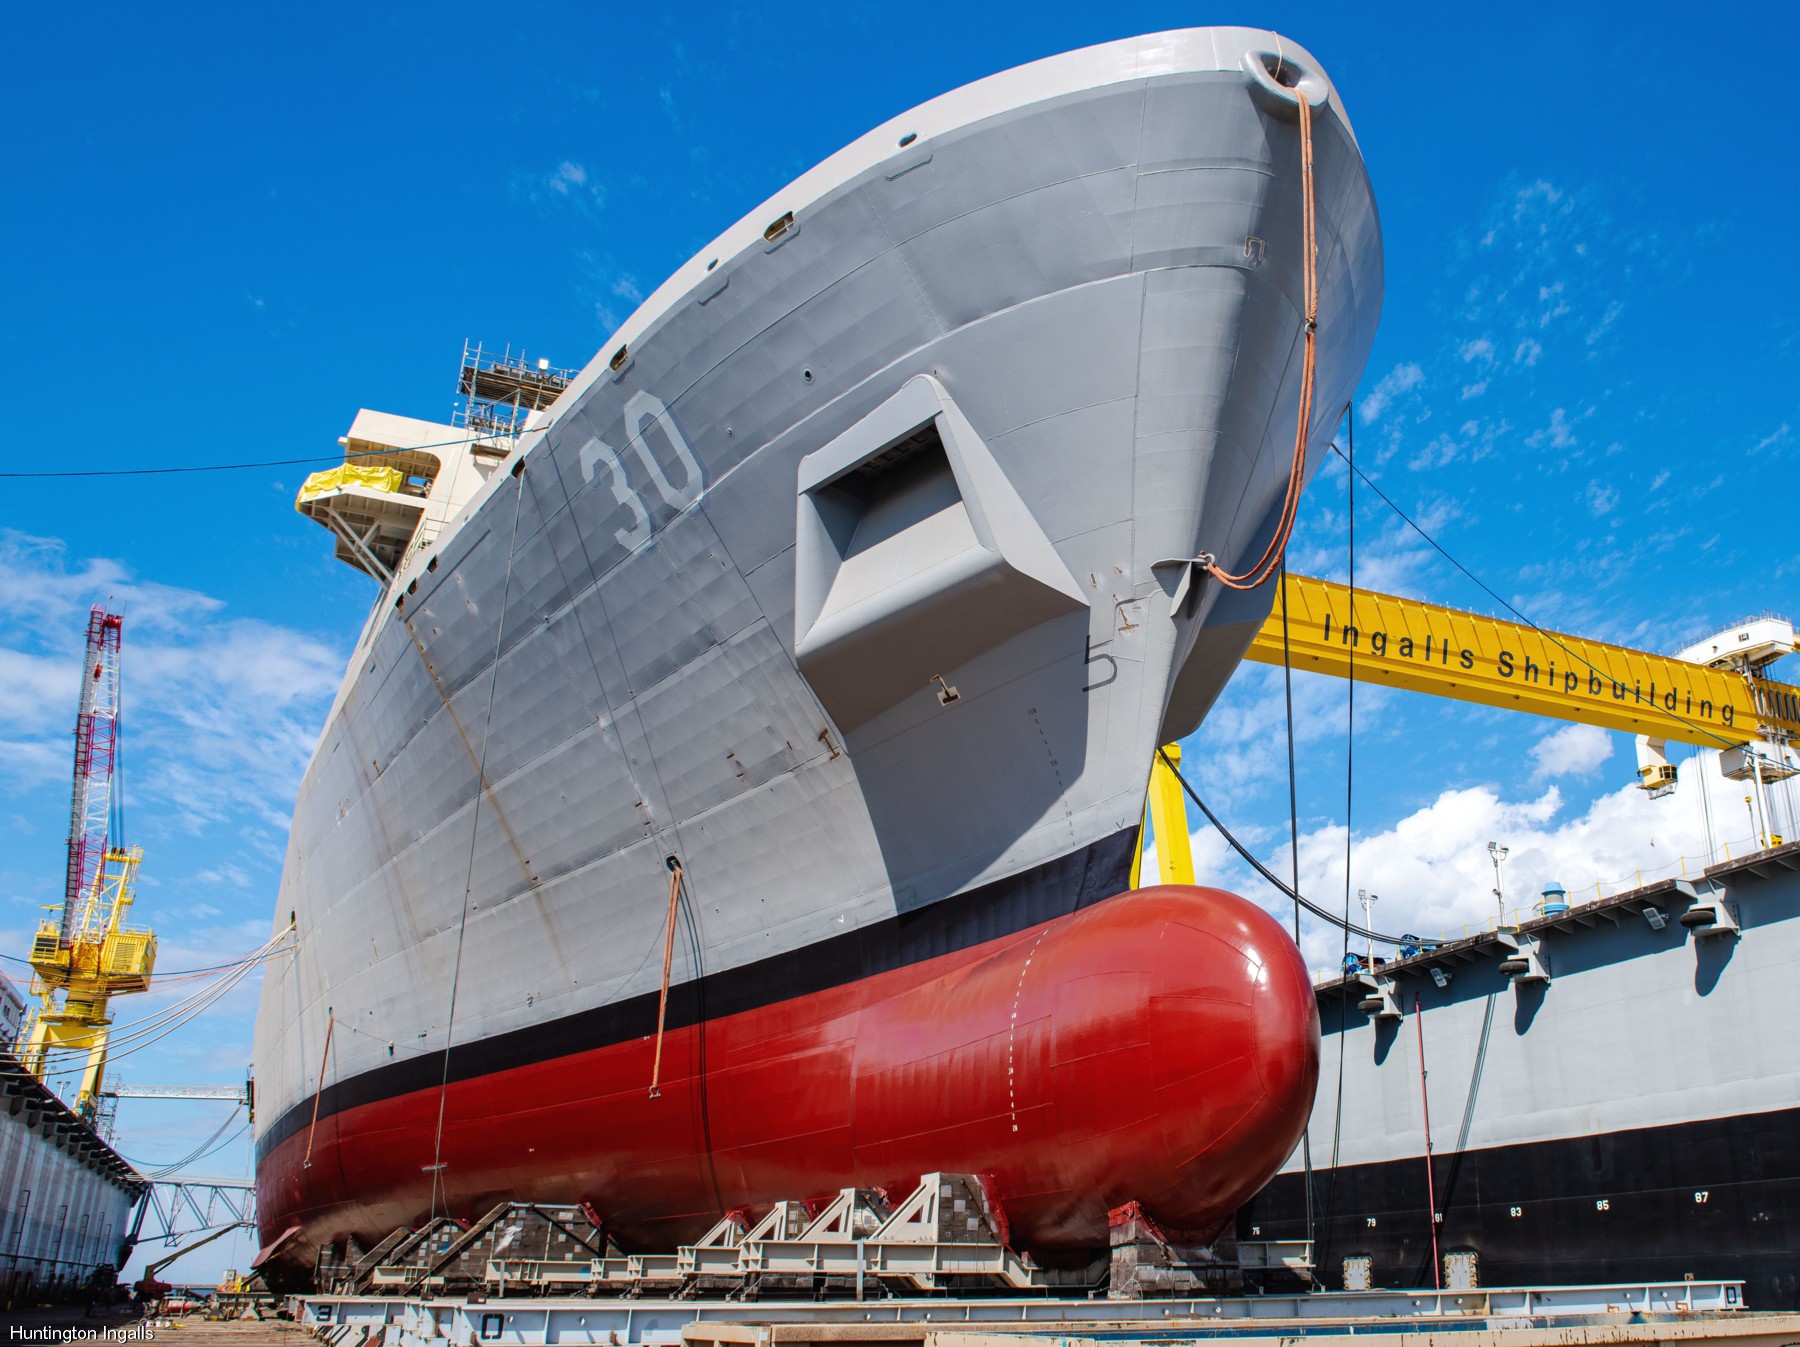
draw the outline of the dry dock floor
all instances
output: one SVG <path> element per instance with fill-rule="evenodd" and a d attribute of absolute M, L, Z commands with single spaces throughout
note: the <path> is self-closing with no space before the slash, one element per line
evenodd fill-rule
<path fill-rule="evenodd" d="M 1359 1347 L 1669 1347 L 1800 1347 L 1800 1314 L 1741 1312 L 1682 1321 L 1633 1321 L 1509 1327 L 1491 1319 L 1485 1327 L 1448 1324 L 1437 1330 L 1387 1324 L 1376 1318 L 1324 1325 L 1316 1321 L 1288 1324 L 1265 1321 L 1167 1321 L 1134 1340 L 1129 1323 L 1088 1325 L 1091 1336 L 1053 1331 L 1046 1324 L 999 1331 L 992 1325 L 961 1326 L 838 1324 L 692 1324 L 683 1331 L 683 1347 L 1122 1347 L 1134 1341 L 1170 1347 L 1204 1344 L 1209 1339 L 1225 1339 L 1221 1347 L 1297 1347 L 1309 1336 L 1354 1336 Z M 131 1314 L 86 1318 L 79 1309 L 0 1314 L 0 1347 L 13 1342 L 85 1341 L 100 1344 L 158 1343 L 163 1347 L 305 1347 L 315 1340 L 301 1325 L 282 1320 L 210 1320 L 197 1313 L 147 1321 Z"/>
<path fill-rule="evenodd" d="M 1028 1325 L 1009 1331 L 990 1325 L 936 1328 L 927 1325 L 785 1324 L 696 1324 L 683 1330 L 684 1347 L 1025 1347 L 1037 1338 L 1036 1347 L 1121 1347 L 1130 1342 L 1150 1342 L 1159 1347 L 1190 1346 L 1221 1338 L 1234 1347 L 1295 1347 L 1309 1336 L 1352 1336 L 1359 1347 L 1645 1347 L 1704 1347 L 1705 1343 L 1735 1347 L 1796 1347 L 1800 1342 L 1800 1314 L 1739 1312 L 1680 1321 L 1646 1321 L 1621 1314 L 1615 1322 L 1507 1327 L 1503 1320 L 1489 1320 L 1484 1327 L 1451 1323 L 1437 1329 L 1395 1325 L 1375 1318 L 1336 1322 L 1304 1321 L 1284 1324 L 1264 1320 L 1167 1322 L 1134 1340 L 1132 1330 L 1145 1324 L 1086 1325 L 1092 1336 Z"/>

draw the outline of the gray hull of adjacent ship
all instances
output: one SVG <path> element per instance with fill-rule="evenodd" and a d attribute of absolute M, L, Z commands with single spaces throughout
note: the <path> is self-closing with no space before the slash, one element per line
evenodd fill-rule
<path fill-rule="evenodd" d="M 4 1078 L 5 1107 L 0 1107 L 0 1248 L 0 1311 L 83 1298 L 92 1294 L 96 1280 L 108 1290 L 130 1254 L 133 1235 L 131 1216 L 148 1183 L 50 1089 L 27 1072 L 11 1052 L 0 1047 L 0 1077 Z"/>
<path fill-rule="evenodd" d="M 1123 875 L 1154 746 L 1198 725 L 1268 607 L 1194 579 L 1187 558 L 1253 559 L 1273 530 L 1287 476 L 1301 376 L 1300 155 L 1292 94 L 1269 76 L 1295 77 L 1314 108 L 1322 332 L 1309 467 L 1343 411 L 1371 344 L 1381 291 L 1380 234 L 1365 170 L 1335 95 L 1306 53 L 1263 32 L 1176 33 L 1063 57 L 949 94 L 851 145 L 677 274 L 560 398 L 549 422 L 432 544 L 410 553 L 369 622 L 297 800 L 277 919 L 297 925 L 300 957 L 267 978 L 256 1035 L 259 1156 L 303 1139 L 321 1083 L 328 1107 L 411 1062 L 422 1081 L 445 1051 L 658 990 L 669 857 L 679 857 L 690 899 L 671 974 L 678 986 L 1060 865 L 1073 866 L 1063 903 Z M 264 1213 L 290 1205 L 264 1176 Z"/>
<path fill-rule="evenodd" d="M 1391 968 L 1400 1018 L 1375 1018 L 1358 1007 L 1368 985 L 1334 983 L 1320 989 L 1323 1069 L 1310 1131 L 1321 1274 L 1334 1287 L 1363 1259 L 1376 1285 L 1417 1286 L 1433 1282 L 1418 1014 L 1422 1012 L 1440 1254 L 1470 1256 L 1484 1286 L 1740 1277 L 1753 1310 L 1796 1309 L 1800 1297 L 1800 1051 L 1793 1028 L 1800 1020 L 1800 843 L 1788 845 L 1714 867 L 1689 890 L 1671 880 L 1526 924 L 1539 962 L 1514 984 L 1501 967 L 1516 951 L 1484 935 Z M 1240 1231 L 1261 1238 L 1304 1238 L 1308 1226 L 1300 1152 L 1240 1217 Z M 1739 933 L 1703 921 L 1718 903 Z M 1442 988 L 1427 974 L 1433 965 L 1450 975 Z"/>

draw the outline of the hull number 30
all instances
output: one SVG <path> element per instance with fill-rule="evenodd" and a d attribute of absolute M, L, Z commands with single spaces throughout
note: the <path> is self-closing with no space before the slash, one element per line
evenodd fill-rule
<path fill-rule="evenodd" d="M 703 474 L 692 447 L 666 405 L 650 392 L 640 390 L 632 394 L 624 407 L 624 426 L 627 449 L 638 461 L 649 486 L 671 511 L 678 512 L 698 496 L 703 486 Z M 621 454 L 599 437 L 590 437 L 581 447 L 578 455 L 582 476 L 592 485 L 604 471 L 614 499 L 629 514 L 629 522 L 615 530 L 615 539 L 629 551 L 647 541 L 653 526 L 643 497 L 630 487 Z M 671 477 L 671 468 L 682 478 L 679 487 Z M 653 437 L 661 441 L 662 453 L 652 441 Z"/>

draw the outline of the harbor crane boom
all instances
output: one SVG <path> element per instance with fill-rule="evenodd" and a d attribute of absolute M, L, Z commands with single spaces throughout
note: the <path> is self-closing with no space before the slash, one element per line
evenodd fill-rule
<path fill-rule="evenodd" d="M 21 1032 L 20 1055 L 25 1068 L 41 1079 L 52 1073 L 50 1053 L 86 1054 L 74 1109 L 90 1121 L 98 1108 L 110 1034 L 109 998 L 147 989 L 155 963 L 156 937 L 149 929 L 125 926 L 142 851 L 122 846 L 117 835 L 116 767 L 119 738 L 122 617 L 96 604 L 88 623 L 75 733 L 74 766 L 64 896 L 53 917 L 41 921 L 28 958 L 34 974 L 32 991 L 41 1001 Z"/>

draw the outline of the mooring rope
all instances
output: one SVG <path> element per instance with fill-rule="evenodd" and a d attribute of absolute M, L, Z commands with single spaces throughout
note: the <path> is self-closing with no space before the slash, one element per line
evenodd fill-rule
<path fill-rule="evenodd" d="M 1303 230 L 1302 246 L 1304 306 L 1303 359 L 1298 413 L 1292 460 L 1279 524 L 1260 559 L 1249 570 L 1236 574 L 1225 571 L 1214 557 L 1206 561 L 1206 572 L 1229 589 L 1246 590 L 1258 587 L 1273 575 L 1282 559 L 1295 524 L 1304 479 L 1315 379 L 1316 335 L 1319 308 L 1313 144 L 1310 101 L 1304 89 L 1294 87 L 1300 127 Z"/>
<path fill-rule="evenodd" d="M 672 956 L 682 874 L 682 868 L 678 859 L 670 856 L 668 865 L 670 877 L 659 1004 L 652 1077 L 648 1096 L 653 1099 L 660 1097 L 660 1068 L 665 1030 L 672 964 Z"/>
<path fill-rule="evenodd" d="M 334 1009 L 328 1007 L 328 1021 L 314 1097 L 312 1115 L 308 1133 L 307 1145 L 302 1168 L 307 1169 L 311 1168 L 315 1134 L 325 1085 L 325 1074 L 328 1066 L 335 1019 Z"/>

